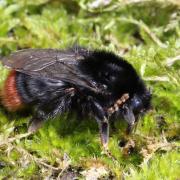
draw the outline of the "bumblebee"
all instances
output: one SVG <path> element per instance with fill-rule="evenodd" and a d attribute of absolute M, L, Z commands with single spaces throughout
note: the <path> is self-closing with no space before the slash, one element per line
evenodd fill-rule
<path fill-rule="evenodd" d="M 56 117 L 58 115 L 67 112 L 76 112 L 84 116 L 89 116 L 97 120 L 99 127 L 102 145 L 106 149 L 108 148 L 109 130 L 109 122 L 113 119 L 124 118 L 128 123 L 127 132 L 131 132 L 135 122 L 138 121 L 139 116 L 148 110 L 150 106 L 151 94 L 131 64 L 130 65 L 127 61 L 111 52 L 100 50 L 89 50 L 81 47 L 74 49 L 61 50 L 55 49 L 27 49 L 18 51 L 2 59 L 2 63 L 7 67 L 12 69 L 9 74 L 5 82 L 2 92 L 2 100 L 5 107 L 10 111 L 17 111 L 25 106 L 33 107 L 33 116 L 30 122 L 28 131 L 33 132 L 37 130 L 42 125 L 45 120 Z"/>

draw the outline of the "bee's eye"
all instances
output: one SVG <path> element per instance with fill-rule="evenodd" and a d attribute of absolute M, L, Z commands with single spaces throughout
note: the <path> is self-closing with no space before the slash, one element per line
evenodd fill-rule
<path fill-rule="evenodd" d="M 131 102 L 131 105 L 134 112 L 137 113 L 141 112 L 143 108 L 143 105 L 141 99 L 134 97 Z"/>
<path fill-rule="evenodd" d="M 137 99 L 133 99 L 133 106 L 135 107 L 139 107 L 141 104 L 141 102 Z"/>

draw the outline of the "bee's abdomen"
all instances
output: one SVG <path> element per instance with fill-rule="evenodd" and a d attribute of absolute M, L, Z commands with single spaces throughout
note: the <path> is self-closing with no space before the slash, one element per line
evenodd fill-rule
<path fill-rule="evenodd" d="M 2 92 L 2 101 L 4 106 L 10 111 L 16 111 L 20 109 L 24 106 L 24 104 L 20 95 L 18 91 L 17 86 L 16 80 L 17 72 L 14 70 L 12 70 L 9 74 L 6 80 L 5 81 L 4 86 Z"/>

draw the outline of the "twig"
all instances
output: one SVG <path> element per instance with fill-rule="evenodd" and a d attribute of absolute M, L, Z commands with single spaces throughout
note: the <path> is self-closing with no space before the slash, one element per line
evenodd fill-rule
<path fill-rule="evenodd" d="M 168 82 L 170 81 L 169 77 L 165 76 L 153 76 L 151 77 L 144 77 L 142 78 L 146 81 L 155 81 Z"/>
<path fill-rule="evenodd" d="M 180 55 L 176 55 L 178 56 L 168 58 L 165 63 L 167 67 L 169 67 L 173 65 L 176 61 L 180 60 Z"/>
<path fill-rule="evenodd" d="M 144 159 L 140 166 L 142 166 L 142 165 L 147 163 L 153 156 L 158 150 L 164 150 L 168 151 L 174 148 L 179 148 L 180 146 L 179 147 L 176 143 L 172 143 L 168 142 L 164 134 L 164 133 L 163 131 L 160 143 L 156 138 L 147 137 L 145 136 L 141 136 L 145 139 L 146 139 L 147 144 L 145 148 L 142 148 L 140 152 L 144 158 Z"/>
<path fill-rule="evenodd" d="M 5 38 L 7 37 L 1 37 L 0 39 L 0 43 L 7 43 L 16 42 L 18 41 L 13 38 L 11 37 Z"/>
<path fill-rule="evenodd" d="M 24 133 L 26 134 L 21 134 L 14 136 L 16 137 L 10 138 L 9 138 L 1 142 L 0 141 L 0 146 L 7 145 L 5 144 L 11 143 L 17 140 L 21 140 L 23 138 L 27 137 L 33 133 Z"/>
<path fill-rule="evenodd" d="M 101 13 L 104 12 L 112 12 L 119 11 L 119 9 L 122 9 L 127 6 L 132 6 L 138 4 L 153 3 L 159 3 L 160 5 L 164 5 L 166 3 L 167 5 L 171 5 L 171 4 L 176 6 L 180 6 L 180 1 L 178 0 L 166 0 L 166 2 L 163 1 L 165 0 L 155 0 L 157 1 L 151 0 L 123 0 L 125 1 L 120 0 L 118 1 L 111 4 L 113 5 L 109 5 L 112 3 L 110 3 L 105 6 L 101 7 L 100 11 Z M 95 13 L 99 12 L 99 6 L 95 7 L 90 7 L 88 3 L 80 3 L 80 5 L 82 9 L 91 13 Z"/>
<path fill-rule="evenodd" d="M 123 5 L 127 5 L 136 4 L 142 3 L 155 2 L 152 0 L 124 0 L 123 3 Z M 165 2 L 177 5 L 180 5 L 180 4 L 179 0 L 168 0 Z M 165 3 L 164 0 L 156 0 L 157 4 L 158 2 L 161 3 Z M 121 3 L 122 3 L 122 1 L 118 2 Z"/>
<path fill-rule="evenodd" d="M 57 167 L 52 166 L 44 162 L 40 159 L 36 157 L 35 157 L 32 155 L 26 150 L 20 147 L 14 146 L 13 145 L 14 150 L 15 148 L 16 150 L 30 158 L 32 160 L 36 162 L 37 164 L 42 165 L 48 168 L 56 171 L 60 171 L 61 169 Z"/>
<path fill-rule="evenodd" d="M 65 170 L 67 170 L 70 165 L 70 159 L 66 153 L 65 153 L 63 158 L 63 162 L 64 160 L 66 164 L 65 163 L 64 168 L 62 168 L 61 172 L 58 174 L 57 179 L 60 180 L 61 177 Z"/>
<path fill-rule="evenodd" d="M 162 149 L 169 149 L 167 148 L 171 149 L 179 147 L 175 144 L 166 142 L 160 142 L 158 143 L 154 143 L 150 145 L 147 145 L 147 148 L 143 149 L 145 148 L 142 149 L 140 153 L 144 156 L 144 160 L 142 164 L 140 165 L 147 163 L 153 156 L 157 150 Z"/>

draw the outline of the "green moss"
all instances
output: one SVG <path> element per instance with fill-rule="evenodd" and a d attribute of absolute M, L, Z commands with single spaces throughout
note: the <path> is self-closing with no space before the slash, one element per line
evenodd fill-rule
<path fill-rule="evenodd" d="M 180 158 L 179 153 L 175 151 L 173 151 L 167 154 L 161 154 L 155 155 L 152 160 L 148 163 L 141 166 L 140 170 L 136 171 L 138 170 L 131 169 L 131 176 L 125 178 L 128 179 L 128 180 L 136 178 L 138 180 L 145 179 L 149 180 L 158 179 L 156 180 L 165 179 L 169 179 L 173 180 L 179 178 L 180 174 L 178 168 L 179 170 L 179 163 L 178 159 Z"/>
<path fill-rule="evenodd" d="M 108 5 L 94 9 L 89 5 L 89 1 L 80 0 L 62 1 L 54 1 L 40 0 L 32 1 L 2 0 L 0 4 L 0 58 L 15 50 L 26 48 L 65 48 L 77 44 L 90 48 L 97 48 L 110 50 L 124 56 L 136 69 L 152 90 L 153 94 L 152 109 L 146 116 L 141 118 L 134 133 L 131 137 L 136 144 L 129 153 L 125 154 L 123 149 L 118 146 L 119 141 L 125 138 L 125 133 L 126 123 L 120 120 L 116 124 L 117 131 L 110 130 L 110 138 L 109 149 L 116 160 L 107 156 L 102 154 L 97 123 L 92 119 L 87 119 L 84 121 L 79 121 L 78 117 L 66 114 L 55 119 L 47 121 L 39 131 L 32 135 L 22 134 L 27 132 L 27 122 L 31 117 L 18 113 L 7 113 L 1 105 L 0 110 L 0 179 L 15 177 L 13 178 L 31 179 L 57 178 L 61 171 L 77 174 L 82 179 L 82 172 L 94 167 L 104 166 L 110 172 L 108 177 L 114 176 L 118 179 L 178 179 L 180 176 L 178 169 L 180 159 L 177 148 L 179 138 L 180 100 L 180 81 L 179 60 L 176 60 L 173 65 L 168 66 L 168 61 L 179 56 L 180 40 L 179 13 L 178 11 L 179 7 L 177 1 L 144 1 L 136 3 L 131 0 L 129 4 L 124 1 L 113 1 Z M 8 74 L 8 70 L 0 64 L 0 88 L 2 89 L 4 81 Z M 148 149 L 153 144 L 164 143 L 166 140 L 169 144 L 171 148 Z M 147 150 L 147 154 L 151 156 L 150 160 L 144 164 L 145 158 L 142 150 Z"/>

